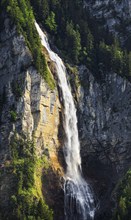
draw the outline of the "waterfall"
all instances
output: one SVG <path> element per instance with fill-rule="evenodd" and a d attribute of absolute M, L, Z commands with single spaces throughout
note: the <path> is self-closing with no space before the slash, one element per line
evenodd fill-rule
<path fill-rule="evenodd" d="M 65 203 L 64 201 L 65 209 L 65 220 L 90 220 L 94 219 L 94 204 L 93 195 L 89 185 L 82 177 L 81 168 L 80 145 L 78 136 L 77 121 L 76 110 L 71 92 L 68 85 L 66 77 L 66 69 L 62 61 L 58 55 L 52 51 L 49 45 L 46 35 L 42 31 L 37 23 L 35 21 L 35 25 L 41 39 L 42 44 L 47 50 L 49 54 L 51 60 L 54 62 L 58 77 L 59 85 L 62 92 L 62 96 L 64 104 L 64 128 L 66 136 L 66 139 L 64 147 L 64 153 L 67 169 L 65 176 L 64 193 L 65 191 Z"/>

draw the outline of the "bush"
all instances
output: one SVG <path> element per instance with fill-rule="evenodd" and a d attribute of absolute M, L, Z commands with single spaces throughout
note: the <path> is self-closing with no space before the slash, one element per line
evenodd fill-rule
<path fill-rule="evenodd" d="M 16 112 L 12 110 L 11 112 L 10 110 L 10 119 L 12 122 L 16 122 L 17 118 L 17 113 Z"/>
<path fill-rule="evenodd" d="M 13 80 L 11 85 L 12 87 L 12 91 L 17 101 L 20 97 L 22 97 L 22 82 L 15 80 L 17 81 Z"/>

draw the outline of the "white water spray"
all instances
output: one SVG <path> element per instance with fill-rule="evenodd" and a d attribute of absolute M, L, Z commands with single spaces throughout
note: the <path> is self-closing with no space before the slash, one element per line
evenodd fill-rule
<path fill-rule="evenodd" d="M 81 172 L 81 166 L 80 147 L 78 135 L 77 122 L 76 111 L 72 95 L 67 82 L 66 75 L 66 69 L 62 61 L 58 55 L 52 51 L 49 45 L 46 35 L 42 31 L 37 23 L 35 21 L 35 25 L 41 39 L 42 44 L 47 50 L 49 54 L 50 58 L 54 63 L 56 68 L 57 73 L 60 87 L 62 92 L 62 96 L 64 104 L 64 126 L 66 138 L 64 149 L 64 153 L 65 159 L 67 165 L 67 169 L 65 177 L 65 184 L 64 188 L 65 194 L 65 220 L 90 220 L 94 219 L 94 202 L 91 190 L 89 186 L 86 182 L 82 177 Z"/>

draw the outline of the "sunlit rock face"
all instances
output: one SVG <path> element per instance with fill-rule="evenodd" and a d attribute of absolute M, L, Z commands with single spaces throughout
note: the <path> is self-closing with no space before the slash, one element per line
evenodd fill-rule
<path fill-rule="evenodd" d="M 33 66 L 31 53 L 25 43 L 24 39 L 22 35 L 18 35 L 15 27 L 12 28 L 11 22 L 7 17 L 4 22 L 3 29 L 0 34 L 1 45 L 0 56 L 0 82 L 1 104 L 1 123 L 0 127 L 2 132 L 0 134 L 0 145 L 8 147 L 8 143 L 11 135 L 14 130 L 17 132 L 23 132 L 29 136 L 29 138 L 35 137 L 35 139 L 37 150 L 37 154 L 41 155 L 46 147 L 50 149 L 54 146 L 54 151 L 50 152 L 51 156 L 53 157 L 54 152 L 59 146 L 58 133 L 60 122 L 60 117 L 61 107 L 58 96 L 58 90 L 51 91 L 46 83 L 39 74 Z M 11 119 L 11 111 L 16 113 L 17 116 L 14 124 Z M 1 160 L 3 159 L 2 156 L 4 154 L 1 154 Z M 3 147 L 4 152 L 6 147 Z"/>
<path fill-rule="evenodd" d="M 102 213 L 106 210 L 107 215 L 104 219 L 108 219 L 108 211 L 105 209 L 108 209 L 114 187 L 119 180 L 128 169 L 131 165 L 131 120 L 131 83 L 127 80 L 114 73 L 103 74 L 99 75 L 99 79 L 92 75 L 85 67 L 81 67 L 79 73 L 81 85 L 79 93 L 80 94 L 78 106 L 78 110 L 79 132 L 81 143 L 81 152 L 83 169 L 84 173 L 87 177 L 91 177 L 94 181 L 94 186 L 100 200 L 100 206 L 103 207 Z"/>
<path fill-rule="evenodd" d="M 52 207 L 56 206 L 58 211 L 59 203 L 63 203 L 58 199 L 57 203 L 55 197 L 60 195 L 63 202 L 63 197 L 60 184 L 61 184 L 60 179 L 62 175 L 62 166 L 60 165 L 61 155 L 58 160 L 58 151 L 62 152 L 62 143 L 62 135 L 61 106 L 59 100 L 57 88 L 52 91 L 49 88 L 47 84 L 34 67 L 32 60 L 32 56 L 26 44 L 23 36 L 17 34 L 17 30 L 10 20 L 6 16 L 3 20 L 3 25 L 1 26 L 0 37 L 0 166 L 2 170 L 6 169 L 6 164 L 11 164 L 11 155 L 10 142 L 15 133 L 18 135 L 23 135 L 24 137 L 34 141 L 37 156 L 40 157 L 47 156 L 51 167 L 48 176 L 44 173 L 44 178 L 47 179 L 48 184 L 47 189 L 44 187 L 43 192 L 44 196 L 48 203 Z M 1 207 L 8 208 L 10 195 L 14 186 L 12 174 L 5 173 L 0 180 L 0 191 Z M 41 179 L 41 181 L 41 186 L 43 183 Z M 55 185 L 54 181 L 55 178 Z"/>
<path fill-rule="evenodd" d="M 98 21 L 101 21 L 103 26 L 107 29 L 112 32 L 116 35 L 119 36 L 120 40 L 124 43 L 129 40 L 129 34 L 131 31 L 130 21 L 131 17 L 131 1 L 129 0 L 118 0 L 120 1 L 112 0 L 85 0 L 84 3 L 84 7 L 85 7 L 90 10 L 90 15 L 98 19 Z"/>

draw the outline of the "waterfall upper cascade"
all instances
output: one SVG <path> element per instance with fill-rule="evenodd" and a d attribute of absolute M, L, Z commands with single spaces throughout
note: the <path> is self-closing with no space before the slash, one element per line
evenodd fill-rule
<path fill-rule="evenodd" d="M 95 212 L 93 195 L 91 190 L 89 186 L 86 182 L 82 177 L 81 170 L 81 166 L 80 147 L 78 135 L 77 122 L 76 111 L 72 95 L 67 82 L 66 75 L 66 69 L 62 61 L 58 55 L 52 51 L 49 45 L 46 35 L 42 31 L 37 23 L 35 21 L 35 25 L 41 39 L 42 44 L 47 50 L 49 54 L 51 60 L 54 62 L 58 77 L 59 85 L 61 89 L 63 98 L 64 106 L 64 127 L 66 136 L 66 140 L 64 148 L 64 152 L 65 160 L 67 165 L 67 169 L 65 177 L 65 184 L 64 188 L 65 194 L 65 220 L 90 220 L 94 219 L 94 214 Z"/>

